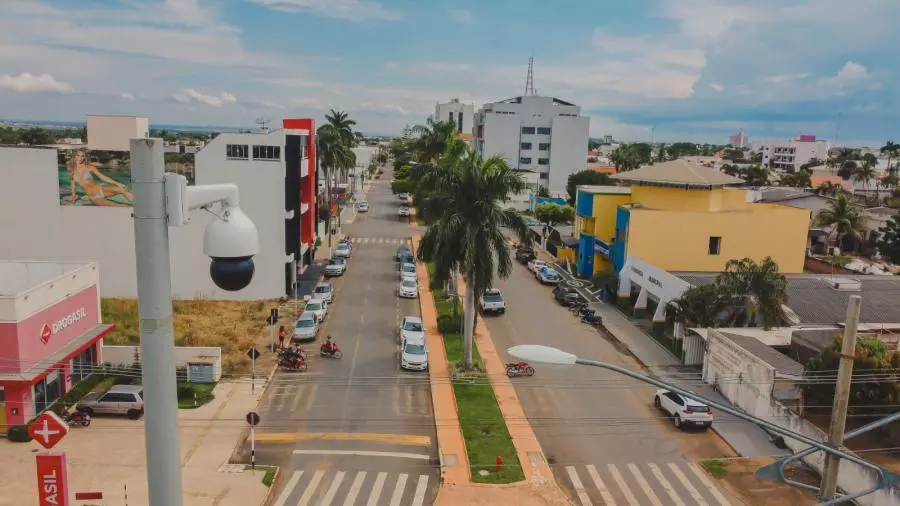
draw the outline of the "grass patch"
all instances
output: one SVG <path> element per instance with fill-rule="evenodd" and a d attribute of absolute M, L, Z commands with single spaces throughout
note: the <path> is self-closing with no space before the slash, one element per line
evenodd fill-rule
<path fill-rule="evenodd" d="M 264 469 L 265 471 L 262 479 L 262 483 L 267 487 L 271 487 L 275 479 L 278 468 L 275 466 L 255 466 L 259 469 Z"/>
<path fill-rule="evenodd" d="M 177 387 L 178 403 L 179 409 L 194 409 L 210 402 L 215 398 L 213 393 L 216 383 L 196 383 L 180 382 Z"/>
<path fill-rule="evenodd" d="M 728 474 L 727 467 L 727 463 L 720 460 L 714 459 L 706 460 L 700 462 L 703 466 L 713 477 L 717 479 L 721 479 L 725 478 Z"/>

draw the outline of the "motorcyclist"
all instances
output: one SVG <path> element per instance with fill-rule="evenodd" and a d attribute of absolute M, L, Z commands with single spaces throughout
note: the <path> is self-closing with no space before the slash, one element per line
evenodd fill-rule
<path fill-rule="evenodd" d="M 326 338 L 326 342 L 322 346 L 322 350 L 326 353 L 332 355 L 337 351 L 337 346 L 332 337 L 329 334 Z"/>

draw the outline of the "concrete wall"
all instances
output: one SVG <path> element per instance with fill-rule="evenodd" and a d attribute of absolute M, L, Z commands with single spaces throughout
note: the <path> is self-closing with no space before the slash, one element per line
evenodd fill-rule
<path fill-rule="evenodd" d="M 708 336 L 708 349 L 703 374 L 704 381 L 715 385 L 717 374 L 720 379 L 718 383 L 720 392 L 731 402 L 744 412 L 815 440 L 823 441 L 826 437 L 825 433 L 783 405 L 773 399 L 771 394 L 774 383 L 774 370 L 769 366 L 722 336 L 710 328 Z M 838 487 L 849 492 L 856 492 L 868 489 L 875 484 L 876 477 L 873 471 L 842 459 L 838 479 Z M 900 504 L 900 492 L 889 490 L 881 490 L 858 499 L 856 503 L 867 506 L 888 506 Z M 802 460 L 821 474 L 824 467 L 824 452 L 818 452 Z M 794 453 L 804 450 L 809 446 L 787 437 L 785 441 Z"/>
<path fill-rule="evenodd" d="M 217 347 L 175 347 L 175 363 L 176 367 L 185 367 L 191 362 L 212 362 L 214 371 L 214 381 L 219 381 L 221 377 L 221 348 Z M 101 345 L 103 362 L 116 366 L 131 366 L 135 360 L 135 354 L 137 351 L 139 356 L 140 346 L 113 346 Z"/>
<path fill-rule="evenodd" d="M 130 151 L 130 140 L 136 138 L 144 138 L 149 136 L 149 119 L 145 117 L 118 116 L 88 115 L 86 124 L 87 128 L 88 146 L 89 150 Z"/>
<path fill-rule="evenodd" d="M 590 118 L 583 116 L 555 116 L 552 121 L 551 146 L 549 155 L 550 161 L 549 191 L 554 192 L 565 192 L 568 178 L 571 174 L 585 170 L 585 153 L 587 153 Z"/>

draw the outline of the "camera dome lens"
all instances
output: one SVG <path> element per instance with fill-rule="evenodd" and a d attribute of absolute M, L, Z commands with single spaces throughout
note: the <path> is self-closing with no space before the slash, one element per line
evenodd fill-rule
<path fill-rule="evenodd" d="M 210 267 L 210 275 L 215 284 L 220 288 L 227 291 L 237 291 L 241 290 L 247 286 L 253 278 L 255 267 L 251 255 L 246 257 L 226 258 L 213 258 Z"/>

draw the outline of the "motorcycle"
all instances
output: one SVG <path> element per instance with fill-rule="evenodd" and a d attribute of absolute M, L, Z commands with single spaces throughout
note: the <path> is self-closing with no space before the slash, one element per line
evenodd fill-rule
<path fill-rule="evenodd" d="M 595 314 L 595 310 L 588 307 L 586 303 L 578 305 L 572 308 L 572 312 L 581 318 L 583 318 L 590 315 Z"/>
<path fill-rule="evenodd" d="M 516 362 L 511 362 L 506 364 L 506 372 L 507 376 L 511 378 L 521 376 L 527 376 L 529 377 L 535 375 L 535 369 L 526 362 L 522 361 L 518 361 Z"/>
<path fill-rule="evenodd" d="M 597 327 L 602 326 L 602 317 L 592 310 L 589 311 L 591 312 L 581 315 L 581 322 Z"/>
<path fill-rule="evenodd" d="M 60 413 L 60 417 L 71 427 L 78 426 L 89 427 L 92 419 L 89 413 L 82 411 L 69 412 L 68 410 L 64 410 Z"/>
<path fill-rule="evenodd" d="M 330 352 L 325 349 L 324 343 L 320 348 L 320 355 L 327 358 L 340 359 L 342 356 L 342 352 L 339 347 L 335 343 L 334 351 Z"/>
<path fill-rule="evenodd" d="M 282 350 L 278 356 L 278 365 L 282 370 L 295 371 L 306 371 L 308 367 L 305 354 L 300 349 L 300 352 L 292 352 L 288 350 Z"/>

